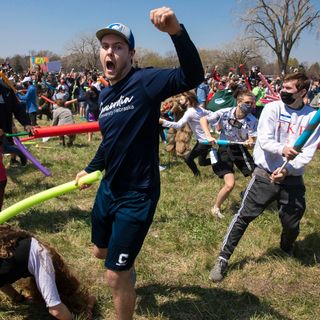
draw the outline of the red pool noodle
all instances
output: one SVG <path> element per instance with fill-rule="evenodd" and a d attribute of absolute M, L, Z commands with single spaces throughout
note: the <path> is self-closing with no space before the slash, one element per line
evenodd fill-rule
<path fill-rule="evenodd" d="M 242 64 L 240 64 L 239 67 L 243 76 L 244 76 L 244 79 L 248 90 L 251 92 L 251 87 L 248 80 L 248 77 L 246 76 L 244 68 Z"/>
<path fill-rule="evenodd" d="M 42 98 L 48 102 L 52 104 L 55 104 L 55 102 L 47 97 L 42 95 L 41 94 L 41 98 Z"/>
<path fill-rule="evenodd" d="M 99 79 L 102 84 L 106 87 L 110 86 L 109 85 L 109 83 L 101 76 Z"/>
<path fill-rule="evenodd" d="M 258 74 L 258 75 L 263 82 L 269 90 L 272 96 L 276 96 L 276 94 L 273 89 L 264 76 L 260 71 Z"/>
<path fill-rule="evenodd" d="M 34 127 L 33 130 L 33 134 L 34 138 L 39 138 L 55 136 L 68 135 L 78 134 L 83 133 L 99 131 L 100 130 L 98 121 L 93 121 L 95 122 L 90 122 L 73 124 L 45 127 Z"/>
<path fill-rule="evenodd" d="M 31 137 L 24 137 L 20 139 L 21 142 L 25 142 L 28 141 L 33 140 L 36 138 L 33 136 L 29 136 Z"/>

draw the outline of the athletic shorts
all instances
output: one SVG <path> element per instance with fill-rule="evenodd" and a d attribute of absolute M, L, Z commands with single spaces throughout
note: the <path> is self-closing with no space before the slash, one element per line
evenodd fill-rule
<path fill-rule="evenodd" d="M 106 268 L 117 271 L 128 270 L 133 266 L 135 259 L 141 248 L 153 219 L 154 214 L 160 194 L 159 188 L 155 191 L 146 190 L 126 191 L 111 191 L 107 184 L 107 180 L 103 179 L 98 190 L 92 212 L 92 242 L 99 248 L 107 248 L 108 251 L 105 263 Z"/>
<path fill-rule="evenodd" d="M 255 165 L 252 157 L 248 150 L 242 145 L 232 145 L 228 146 L 220 146 L 218 150 L 218 162 L 212 165 L 213 170 L 215 174 L 219 176 L 219 178 L 223 178 L 226 174 L 230 173 L 234 173 L 234 164 L 238 168 L 245 177 L 251 175 L 255 167 Z"/>

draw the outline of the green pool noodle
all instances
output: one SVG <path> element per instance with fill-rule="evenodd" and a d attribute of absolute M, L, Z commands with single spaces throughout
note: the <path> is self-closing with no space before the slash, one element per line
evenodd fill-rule
<path fill-rule="evenodd" d="M 59 196 L 77 189 L 84 184 L 91 184 L 102 179 L 102 174 L 99 170 L 91 173 L 80 178 L 78 185 L 75 184 L 75 180 L 46 190 L 31 196 L 7 208 L 0 212 L 0 224 L 2 224 L 19 213 L 35 205 L 55 197 Z"/>

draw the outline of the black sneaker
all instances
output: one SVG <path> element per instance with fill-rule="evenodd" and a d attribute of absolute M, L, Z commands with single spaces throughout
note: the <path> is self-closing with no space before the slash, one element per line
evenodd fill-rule
<path fill-rule="evenodd" d="M 219 257 L 213 268 L 212 268 L 210 272 L 209 279 L 214 282 L 217 282 L 222 281 L 226 273 L 228 267 L 228 263 L 227 260 L 224 259 Z"/>
<path fill-rule="evenodd" d="M 280 246 L 281 252 L 290 257 L 294 257 L 294 248 L 292 245 L 290 248 L 286 248 L 282 246 Z"/>
<path fill-rule="evenodd" d="M 27 158 L 23 155 L 21 155 L 19 156 L 20 160 L 21 166 L 24 166 L 22 167 L 26 166 L 27 162 Z"/>

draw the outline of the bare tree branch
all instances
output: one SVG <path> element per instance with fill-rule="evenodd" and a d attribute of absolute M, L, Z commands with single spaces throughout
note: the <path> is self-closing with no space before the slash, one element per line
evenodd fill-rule
<path fill-rule="evenodd" d="M 255 0 L 252 7 L 246 13 L 242 18 L 242 22 L 246 24 L 246 29 L 251 37 L 255 39 L 258 43 L 263 44 L 272 49 L 278 59 L 279 70 L 286 72 L 287 66 L 291 51 L 293 47 L 301 37 L 302 33 L 307 27 L 311 30 L 314 28 L 320 28 L 320 10 L 316 10 L 313 6 L 310 0 Z"/>

